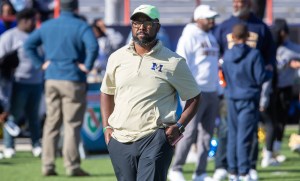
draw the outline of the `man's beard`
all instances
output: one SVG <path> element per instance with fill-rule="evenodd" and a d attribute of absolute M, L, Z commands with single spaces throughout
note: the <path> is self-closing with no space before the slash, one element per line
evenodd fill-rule
<path fill-rule="evenodd" d="M 243 8 L 236 12 L 233 12 L 233 16 L 237 17 L 241 17 L 247 15 L 250 11 L 250 9 L 246 7 Z"/>
<path fill-rule="evenodd" d="M 136 36 L 132 35 L 133 41 L 139 45 L 143 47 L 146 46 L 150 45 L 150 44 L 156 40 L 156 35 L 152 36 L 153 37 L 148 36 L 144 36 L 141 40 L 138 38 L 139 33 L 137 33 Z"/>

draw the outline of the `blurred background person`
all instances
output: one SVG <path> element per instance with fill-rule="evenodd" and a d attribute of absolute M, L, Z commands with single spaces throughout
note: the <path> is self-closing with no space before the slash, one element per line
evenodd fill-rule
<path fill-rule="evenodd" d="M 276 84 L 276 88 L 273 93 L 275 99 L 274 103 L 275 109 L 273 109 L 274 116 L 275 128 L 274 132 L 269 132 L 267 128 L 267 135 L 273 133 L 273 136 L 270 136 L 269 140 L 267 140 L 267 148 L 263 152 L 264 157 L 262 161 L 262 166 L 268 166 L 271 162 L 267 161 L 271 159 L 273 154 L 278 162 L 282 162 L 285 160 L 285 156 L 280 154 L 281 152 L 283 138 L 284 134 L 284 130 L 289 118 L 289 111 L 291 103 L 293 96 L 293 87 L 295 83 L 295 78 L 296 72 L 300 67 L 300 45 L 292 42 L 289 36 L 289 28 L 285 19 L 275 19 L 272 29 L 274 39 L 277 50 L 276 53 L 277 64 L 277 68 L 278 76 Z M 271 144 L 273 140 L 273 145 Z"/>
<path fill-rule="evenodd" d="M 16 26 L 17 22 L 16 24 L 15 16 L 16 12 L 12 4 L 8 1 L 2 1 L 0 5 L 0 35 L 7 30 Z"/>
<path fill-rule="evenodd" d="M 41 27 L 33 32 L 26 41 L 24 46 L 27 54 L 33 62 L 36 67 L 45 70 L 45 95 L 46 99 L 47 115 L 44 126 L 43 133 L 42 173 L 45 176 L 52 176 L 57 175 L 55 168 L 55 161 L 61 125 L 63 124 L 64 133 L 63 152 L 64 164 L 67 176 L 88 176 L 90 175 L 79 166 L 81 162 L 79 152 L 80 132 L 81 126 L 83 122 L 86 105 L 86 93 L 87 89 L 86 78 L 87 73 L 91 70 L 98 53 L 98 44 L 91 28 L 88 24 L 77 16 L 78 8 L 78 0 L 60 0 L 61 13 L 59 17 L 43 23 Z M 45 57 L 42 57 L 37 54 L 37 49 L 41 44 L 44 47 Z"/>
<path fill-rule="evenodd" d="M 251 11 L 251 5 L 250 0 L 233 0 L 232 5 L 233 9 L 232 16 L 223 22 L 215 28 L 214 34 L 219 44 L 221 56 L 228 49 L 232 48 L 234 44 L 232 37 L 232 30 L 233 26 L 239 23 L 243 23 L 246 24 L 250 34 L 246 43 L 251 47 L 260 50 L 261 54 L 262 54 L 265 65 L 272 65 L 274 68 L 274 74 L 276 74 L 275 67 L 276 58 L 275 57 L 275 50 L 272 35 L 267 25 L 260 19 L 255 16 Z M 226 145 L 227 133 L 223 133 L 219 132 L 219 139 L 224 140 L 219 142 L 216 157 L 214 179 L 219 180 L 226 178 L 227 169 L 226 152 Z M 251 161 L 251 168 L 249 174 L 252 180 L 258 180 L 258 174 L 256 168 L 257 161 L 258 157 L 258 141 L 257 134 L 253 134 L 254 138 L 252 142 L 251 155 L 250 153 Z M 261 95 L 260 102 L 260 108 L 261 112 L 264 112 L 270 104 L 269 105 L 270 97 L 270 93 L 274 85 L 271 80 L 264 83 Z"/>
<path fill-rule="evenodd" d="M 97 71 L 94 73 L 102 75 L 103 76 L 105 72 L 108 59 L 108 58 L 111 53 L 112 49 L 111 44 L 106 34 L 103 32 L 101 28 L 100 28 L 95 24 L 93 24 L 92 27 L 94 33 L 98 43 L 99 47 L 98 57 L 97 58 L 94 64 L 94 66 L 93 71 Z"/>
<path fill-rule="evenodd" d="M 6 53 L 18 49 L 19 64 L 14 74 L 14 79 L 10 111 L 16 123 L 24 116 L 28 120 L 30 133 L 30 137 L 32 142 L 32 152 L 35 157 L 39 157 L 41 155 L 40 132 L 39 107 L 42 91 L 43 75 L 41 70 L 34 67 L 31 60 L 29 58 L 25 53 L 23 48 L 23 44 L 26 40 L 35 27 L 35 18 L 36 12 L 32 9 L 24 9 L 17 13 L 17 27 L 11 29 L 7 31 L 1 35 L 1 42 L 0 47 L 1 51 Z M 15 152 L 14 148 L 15 146 L 13 137 L 4 128 L 4 142 L 5 146 L 4 153 L 4 157 L 9 158 L 13 156 Z"/>
<path fill-rule="evenodd" d="M 14 136 L 17 136 L 21 130 L 14 124 L 14 120 L 13 116 L 10 116 L 10 103 L 12 87 L 13 77 L 14 72 L 19 63 L 18 54 L 17 50 L 14 50 L 9 52 L 5 52 L 3 49 L 5 44 L 3 40 L 2 36 L 0 36 L 0 48 L 3 47 L 0 50 L 0 123 L 2 123 L 4 129 L 8 129 L 10 133 Z M 3 154 L 1 152 L 0 156 L 2 160 Z"/>
<path fill-rule="evenodd" d="M 111 48 L 110 52 L 109 50 L 109 55 L 113 52 L 120 48 L 124 38 L 122 34 L 114 29 L 115 28 L 107 27 L 103 19 L 101 18 L 95 18 L 93 24 L 97 26 L 101 29 L 101 30 L 106 36 L 110 44 Z"/>
<path fill-rule="evenodd" d="M 225 51 L 223 58 L 224 62 L 222 66 L 226 83 L 225 92 L 228 114 L 227 118 L 228 122 L 227 160 L 228 164 L 229 181 L 252 181 L 249 174 L 251 167 L 250 149 L 254 138 L 253 134 L 257 134 L 256 130 L 259 119 L 259 102 L 262 84 L 273 76 L 271 73 L 267 72 L 264 63 L 262 56 L 259 50 L 249 47 L 246 43 L 249 36 L 247 25 L 242 23 L 234 25 L 232 32 L 232 37 L 234 44 L 232 48 Z M 270 72 L 272 69 L 271 65 Z"/>
<path fill-rule="evenodd" d="M 186 26 L 178 42 L 176 52 L 185 58 L 189 68 L 197 82 L 198 86 L 201 91 L 201 98 L 202 102 L 198 109 L 196 114 L 186 128 L 186 131 L 183 133 L 184 137 L 176 146 L 173 164 L 169 172 L 168 178 L 172 181 L 184 181 L 183 171 L 183 167 L 192 144 L 196 142 L 197 144 L 197 158 L 196 169 L 193 175 L 193 180 L 202 181 L 208 181 L 213 179 L 207 175 L 206 171 L 208 152 L 210 148 L 210 141 L 212 137 L 219 104 L 217 91 L 218 83 L 218 70 L 219 48 L 217 41 L 210 31 L 214 26 L 215 19 L 219 14 L 207 5 L 199 5 L 194 12 L 194 17 L 195 23 L 191 23 Z"/>

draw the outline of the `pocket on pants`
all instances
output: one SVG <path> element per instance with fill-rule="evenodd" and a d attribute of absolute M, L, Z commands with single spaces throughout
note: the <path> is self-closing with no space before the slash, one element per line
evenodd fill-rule
<path fill-rule="evenodd" d="M 107 145 L 108 151 L 111 146 L 112 140 L 113 142 L 113 138 L 112 136 Z"/>

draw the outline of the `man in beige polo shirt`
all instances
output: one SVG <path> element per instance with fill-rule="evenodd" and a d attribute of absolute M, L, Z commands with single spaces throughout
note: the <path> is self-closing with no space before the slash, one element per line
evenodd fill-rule
<path fill-rule="evenodd" d="M 200 96 L 200 92 L 196 83 L 184 59 L 175 53 L 163 46 L 161 42 L 155 38 L 160 28 L 159 17 L 159 13 L 156 7 L 149 5 L 141 5 L 135 9 L 131 17 L 132 23 L 132 41 L 127 45 L 114 52 L 109 58 L 106 72 L 101 89 L 101 99 L 102 117 L 105 139 L 117 179 L 120 180 L 130 180 L 165 181 L 167 177 L 167 172 L 171 162 L 174 150 L 174 144 L 182 134 L 185 127 L 194 115 L 197 109 Z M 188 101 L 179 120 L 176 118 L 177 98 L 177 92 L 181 99 Z"/>

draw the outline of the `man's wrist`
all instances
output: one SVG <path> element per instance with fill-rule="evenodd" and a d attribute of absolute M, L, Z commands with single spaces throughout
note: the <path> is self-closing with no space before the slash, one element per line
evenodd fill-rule
<path fill-rule="evenodd" d="M 184 125 L 178 122 L 176 122 L 176 126 L 178 127 L 180 133 L 182 134 L 185 130 L 185 129 Z"/>
<path fill-rule="evenodd" d="M 109 129 L 114 129 L 110 126 L 107 126 L 103 127 L 103 132 L 104 134 L 106 130 Z"/>

